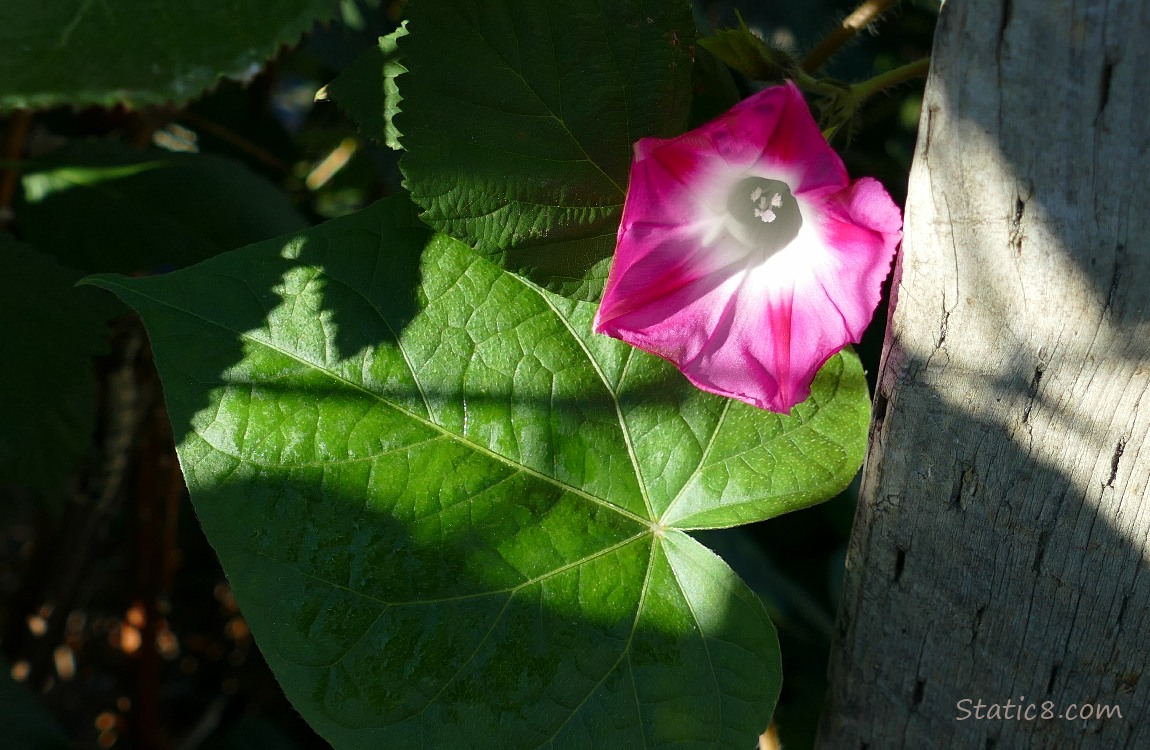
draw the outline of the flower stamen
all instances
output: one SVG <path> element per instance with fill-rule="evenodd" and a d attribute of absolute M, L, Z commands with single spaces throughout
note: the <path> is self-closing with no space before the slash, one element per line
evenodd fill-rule
<path fill-rule="evenodd" d="M 736 183 L 727 202 L 728 216 L 726 223 L 727 231 L 741 243 L 747 251 L 761 253 L 765 257 L 769 257 L 785 247 L 797 236 L 802 225 L 802 217 L 797 200 L 793 196 L 788 185 L 782 181 L 764 177 L 746 177 Z"/>

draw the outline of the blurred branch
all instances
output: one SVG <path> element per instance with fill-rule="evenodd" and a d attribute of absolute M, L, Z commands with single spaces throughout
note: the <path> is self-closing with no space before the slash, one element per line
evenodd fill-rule
<path fill-rule="evenodd" d="M 75 492 L 74 504 L 65 515 L 65 527 L 55 540 L 55 552 L 41 603 L 35 612 L 47 621 L 43 631 L 26 643 L 22 656 L 31 665 L 27 683 L 34 691 L 45 690 L 53 680 L 53 649 L 63 641 L 66 619 L 83 595 L 83 586 L 93 570 L 92 557 L 120 507 L 121 490 L 129 469 L 131 452 L 149 404 L 153 402 L 156 390 L 140 386 L 135 369 L 138 356 L 145 344 L 145 335 L 137 319 L 113 346 L 114 358 L 105 383 L 105 400 L 102 411 L 104 437 L 97 458 L 99 468 L 88 492 Z"/>
<path fill-rule="evenodd" d="M 838 27 L 824 38 L 818 45 L 803 61 L 802 68 L 806 73 L 812 73 L 820 68 L 845 44 L 880 15 L 898 2 L 898 0 L 865 0 Z"/>
<path fill-rule="evenodd" d="M 7 163 L 19 162 L 23 151 L 24 143 L 33 117 L 29 110 L 19 110 L 12 115 L 0 155 L 0 159 Z M 0 226 L 6 225 L 11 220 L 11 207 L 14 200 L 19 177 L 19 167 L 7 166 L 0 173 Z"/>
<path fill-rule="evenodd" d="M 290 173 L 291 167 L 266 149 L 256 144 L 226 127 L 192 112 L 185 110 L 178 115 L 177 119 L 214 136 L 231 145 L 264 164 L 284 174 Z"/>

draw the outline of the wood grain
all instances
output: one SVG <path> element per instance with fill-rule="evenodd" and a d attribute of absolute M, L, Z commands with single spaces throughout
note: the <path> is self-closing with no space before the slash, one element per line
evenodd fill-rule
<path fill-rule="evenodd" d="M 1150 13 L 1142 0 L 949 0 L 942 10 L 910 184 L 903 251 L 899 262 L 862 491 L 846 565 L 846 580 L 819 743 L 821 748 L 1150 748 L 1150 597 L 1150 203 Z M 990 704 L 1051 704 L 1055 719 L 960 719 L 962 699 Z M 1055 717 L 1084 703 L 1117 705 L 1122 717 L 1085 721 Z"/>

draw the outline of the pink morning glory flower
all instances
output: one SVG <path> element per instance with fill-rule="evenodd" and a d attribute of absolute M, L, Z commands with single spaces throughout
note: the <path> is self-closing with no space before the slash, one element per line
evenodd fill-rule
<path fill-rule="evenodd" d="M 594 328 L 673 362 L 696 387 L 784 414 L 806 398 L 818 369 L 846 344 L 858 341 L 873 315 L 901 233 L 902 214 L 879 183 L 867 177 L 851 182 L 841 160 L 822 136 L 798 88 L 792 83 L 760 91 L 700 128 L 673 139 L 644 138 L 636 144 L 616 252 Z"/>

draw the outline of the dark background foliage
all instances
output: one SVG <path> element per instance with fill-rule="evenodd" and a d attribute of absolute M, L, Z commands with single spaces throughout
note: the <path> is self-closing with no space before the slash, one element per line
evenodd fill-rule
<path fill-rule="evenodd" d="M 288 705 L 254 644 L 186 496 L 146 339 L 135 316 L 121 316 L 109 328 L 107 351 L 95 358 L 96 424 L 76 436 L 78 461 L 53 484 L 0 478 L 0 652 L 13 680 L 0 681 L 0 746 L 24 747 L 307 750 L 327 747 Z M 82 270 L 153 272 L 355 210 L 400 188 L 396 153 L 362 136 L 333 103 L 312 101 L 314 94 L 402 19 L 402 1 L 344 0 L 335 21 L 315 27 L 298 46 L 281 52 L 249 83 L 225 82 L 185 107 L 62 109 L 0 118 L 3 144 L 0 219 L 11 233 L 59 256 L 78 251 L 75 237 L 115 206 L 59 198 L 39 203 L 10 162 L 51 158 L 60 148 L 140 150 L 140 160 L 177 159 L 172 152 L 193 151 L 232 159 L 279 187 L 288 198 L 280 213 L 224 231 L 219 207 L 194 192 L 166 196 L 179 204 L 167 219 L 189 231 L 178 253 L 169 245 L 144 262 L 123 246 L 149 229 L 130 225 L 106 257 L 71 262 Z M 785 679 L 776 719 L 783 742 L 794 749 L 811 746 L 825 686 L 825 669 L 854 498 L 853 489 L 816 509 L 704 537 L 765 600 L 781 634 Z M 921 98 L 921 83 L 911 83 L 871 100 L 849 141 L 836 142 L 851 174 L 876 176 L 903 205 Z M 736 25 L 735 7 L 762 38 L 802 55 L 851 10 L 851 3 L 829 0 L 801 3 L 700 0 L 695 4 L 700 33 Z M 845 81 L 858 81 L 927 55 L 938 6 L 924 0 L 899 4 L 831 61 L 826 72 Z M 882 307 L 858 350 L 869 373 L 877 371 L 886 312 Z M 123 200 L 142 201 L 157 187 L 145 183 Z"/>

